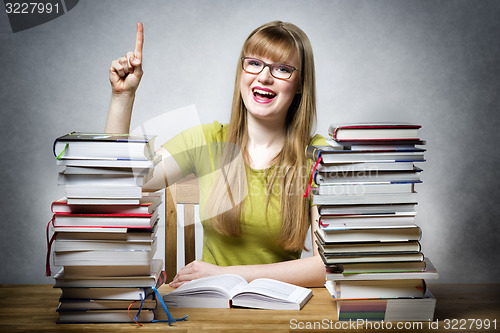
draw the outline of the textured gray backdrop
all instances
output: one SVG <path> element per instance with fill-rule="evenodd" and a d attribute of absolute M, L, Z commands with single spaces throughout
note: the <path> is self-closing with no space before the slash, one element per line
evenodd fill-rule
<path fill-rule="evenodd" d="M 51 218 L 50 203 L 64 194 L 57 184 L 57 170 L 51 149 L 54 138 L 70 131 L 103 131 L 110 93 L 107 75 L 110 62 L 133 48 L 136 22 L 143 21 L 145 28 L 144 65 L 145 74 L 136 99 L 133 127 L 161 114 L 194 103 L 202 122 L 228 121 L 236 62 L 242 43 L 251 30 L 263 23 L 278 19 L 295 23 L 309 35 L 315 52 L 318 94 L 318 133 L 325 135 L 330 122 L 379 121 L 388 120 L 421 123 L 421 136 L 428 142 L 423 184 L 419 185 L 420 200 L 417 223 L 423 228 L 423 250 L 440 270 L 440 282 L 499 282 L 499 193 L 498 150 L 500 67 L 500 1 L 208 1 L 83 1 L 60 18 L 28 30 L 12 34 L 1 2 L 0 23 L 1 70 L 0 93 L 2 120 L 0 124 L 1 156 L 1 185 L 0 283 L 52 283 L 52 279 L 44 277 L 46 223 Z"/>

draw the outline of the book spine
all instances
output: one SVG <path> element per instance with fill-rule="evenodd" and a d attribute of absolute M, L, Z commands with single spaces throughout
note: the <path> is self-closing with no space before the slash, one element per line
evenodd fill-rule
<path fill-rule="evenodd" d="M 55 151 L 56 144 L 58 140 L 57 138 L 55 141 L 54 139 L 53 146 L 53 151 L 54 157 L 57 157 L 57 155 Z"/>
<path fill-rule="evenodd" d="M 52 213 L 55 213 L 55 208 L 56 202 L 52 202 L 51 204 L 51 208 L 50 208 Z"/>
<path fill-rule="evenodd" d="M 339 127 L 334 127 L 331 133 L 333 140 L 337 141 L 338 142 L 337 136 L 338 130 L 341 128 Z"/>
<path fill-rule="evenodd" d="M 60 141 L 62 140 L 60 139 L 69 135 L 71 135 L 76 132 L 72 132 L 70 133 L 69 133 L 65 135 L 59 137 L 54 140 L 53 145 L 53 153 L 56 158 L 58 157 L 58 153 L 57 155 L 55 150 L 56 148 L 56 144 Z"/>
<path fill-rule="evenodd" d="M 323 183 L 324 183 L 324 179 L 320 174 L 318 170 L 316 170 L 314 174 L 314 180 L 315 184 L 319 186 L 320 185 Z"/>
<path fill-rule="evenodd" d="M 315 162 L 320 158 L 321 154 L 323 151 L 322 149 L 315 146 L 307 146 L 306 151 L 306 156 L 307 158 L 312 160 Z"/>
<path fill-rule="evenodd" d="M 306 148 L 306 152 L 305 152 L 307 160 L 308 159 L 310 159 L 314 161 L 317 161 L 320 156 L 322 151 L 321 149 L 317 147 L 312 145 L 308 145 Z"/>

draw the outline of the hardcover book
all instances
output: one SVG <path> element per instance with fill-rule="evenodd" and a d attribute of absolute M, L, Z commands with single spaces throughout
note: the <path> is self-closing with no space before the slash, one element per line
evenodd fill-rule
<path fill-rule="evenodd" d="M 329 135 L 336 141 L 372 141 L 409 140 L 418 141 L 418 129 L 422 126 L 418 125 L 405 123 L 356 123 L 352 124 L 331 124 L 328 131 Z"/>
<path fill-rule="evenodd" d="M 136 136 L 125 134 L 108 134 L 102 133 L 98 134 L 77 132 L 73 132 L 57 138 L 54 142 L 53 147 L 54 156 L 60 159 L 114 159 L 147 160 L 154 155 L 154 146 L 153 142 L 155 137 L 145 136 Z"/>
<path fill-rule="evenodd" d="M 418 241 L 421 237 L 421 229 L 417 225 L 397 228 L 380 228 L 350 229 L 326 231 L 321 228 L 315 231 L 315 234 L 320 242 L 325 243 L 363 242 L 374 242 L 405 241 Z"/>

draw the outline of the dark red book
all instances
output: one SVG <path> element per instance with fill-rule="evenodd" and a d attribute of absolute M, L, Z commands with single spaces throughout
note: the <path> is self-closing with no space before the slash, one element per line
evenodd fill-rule
<path fill-rule="evenodd" d="M 358 123 L 356 124 L 332 124 L 329 128 L 329 134 L 333 140 L 340 142 L 345 142 L 386 141 L 419 141 L 418 131 L 421 127 L 420 125 L 401 123 Z"/>
<path fill-rule="evenodd" d="M 132 205 L 128 204 L 125 205 L 121 204 L 90 204 L 86 205 L 76 204 L 68 204 L 68 201 L 66 197 L 60 199 L 53 202 L 51 206 L 52 213 L 92 214 L 152 214 L 161 203 L 161 196 L 145 195 L 139 200 L 139 204 Z"/>
<path fill-rule="evenodd" d="M 151 214 L 121 214 L 117 213 L 113 214 L 82 214 L 60 213 L 53 214 L 53 227 L 86 227 L 93 228 L 91 227 L 106 228 L 152 228 L 158 217 L 158 210 L 156 210 Z"/>

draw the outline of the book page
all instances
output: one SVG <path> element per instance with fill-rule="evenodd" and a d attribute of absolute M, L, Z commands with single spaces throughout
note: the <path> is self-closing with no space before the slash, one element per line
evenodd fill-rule
<path fill-rule="evenodd" d="M 223 294 L 228 298 L 244 288 L 248 284 L 245 279 L 237 275 L 231 274 L 225 274 L 223 275 L 213 276 L 190 281 L 190 282 L 185 283 L 169 294 L 174 295 L 186 295 L 195 293 L 200 294 L 205 293 L 209 293 L 212 291 L 216 291 Z"/>
<path fill-rule="evenodd" d="M 276 299 L 296 303 L 300 303 L 306 295 L 308 295 L 310 291 L 309 289 L 297 286 L 279 281 L 270 279 L 261 278 L 252 281 L 248 285 L 240 294 L 246 294 L 253 293 L 262 295 Z"/>

